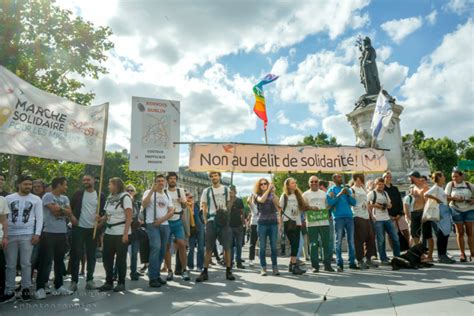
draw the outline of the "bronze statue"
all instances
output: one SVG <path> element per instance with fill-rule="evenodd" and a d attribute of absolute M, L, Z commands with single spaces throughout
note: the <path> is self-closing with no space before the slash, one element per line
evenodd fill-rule
<path fill-rule="evenodd" d="M 376 50 L 372 47 L 370 38 L 366 36 L 363 40 L 358 42 L 361 53 L 360 60 L 360 73 L 361 83 L 364 85 L 366 93 L 369 95 L 378 94 L 381 88 L 378 73 L 376 62 Z"/>
<path fill-rule="evenodd" d="M 372 47 L 370 38 L 366 36 L 363 40 L 360 36 L 356 42 L 361 52 L 361 56 L 359 57 L 360 63 L 360 78 L 361 82 L 364 86 L 366 93 L 360 97 L 356 104 L 355 110 L 360 107 L 364 107 L 375 102 L 379 93 L 381 88 L 376 61 L 376 50 Z M 384 92 L 389 99 L 389 102 L 394 103 L 395 99 L 390 96 L 385 90 Z"/>

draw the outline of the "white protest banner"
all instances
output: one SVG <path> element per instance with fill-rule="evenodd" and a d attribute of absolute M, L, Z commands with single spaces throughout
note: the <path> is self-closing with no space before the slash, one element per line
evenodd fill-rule
<path fill-rule="evenodd" d="M 21 155 L 85 163 L 95 165 L 102 165 L 105 126 L 106 118 L 108 114 L 108 104 L 90 107 L 80 105 L 60 97 L 50 94 L 35 87 L 16 76 L 5 68 L 0 65 L 0 152 Z"/>
<path fill-rule="evenodd" d="M 271 172 L 324 172 L 328 173 L 341 172 L 356 172 L 365 173 L 382 172 L 387 170 L 387 161 L 383 151 L 371 148 L 345 147 L 334 147 L 292 146 L 245 144 L 191 144 L 189 167 L 190 171 L 199 172 L 209 171 L 266 173 Z"/>
<path fill-rule="evenodd" d="M 179 142 L 180 130 L 180 105 L 179 101 L 166 100 L 137 97 L 132 97 L 131 144 L 129 170 L 142 171 L 173 171 L 177 172 L 179 168 L 179 145 L 174 144 L 174 142 Z"/>

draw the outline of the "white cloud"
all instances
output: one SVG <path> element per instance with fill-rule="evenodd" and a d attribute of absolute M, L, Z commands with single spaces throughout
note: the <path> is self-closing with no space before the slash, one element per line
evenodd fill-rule
<path fill-rule="evenodd" d="M 290 145 L 293 144 L 297 144 L 298 142 L 302 142 L 304 138 L 307 135 L 299 134 L 295 134 L 297 135 L 282 136 L 279 143 L 282 144 Z"/>
<path fill-rule="evenodd" d="M 428 24 L 433 25 L 436 23 L 437 17 L 437 10 L 433 10 L 431 13 L 426 16 L 426 20 L 428 21 Z"/>
<path fill-rule="evenodd" d="M 404 133 L 412 132 L 414 128 L 424 130 L 426 135 L 437 137 L 447 136 L 456 140 L 464 139 L 472 134 L 474 111 L 473 107 L 474 101 L 473 85 L 474 79 L 474 64 L 473 57 L 474 45 L 472 39 L 474 31 L 474 22 L 470 19 L 463 25 L 459 26 L 457 30 L 444 36 L 442 43 L 428 56 L 423 60 L 415 73 L 406 80 L 405 84 L 400 88 L 405 99 L 399 103 L 406 107 L 401 119 L 402 129 Z"/>
<path fill-rule="evenodd" d="M 277 119 L 277 122 L 282 125 L 287 125 L 291 122 L 290 121 L 285 115 L 284 111 L 280 111 L 282 110 L 278 111 L 276 115 Z"/>
<path fill-rule="evenodd" d="M 318 122 L 315 119 L 311 118 L 307 118 L 304 120 L 299 122 L 291 123 L 290 125 L 293 129 L 297 130 L 304 131 L 308 134 L 312 134 L 311 130 L 318 126 Z"/>
<path fill-rule="evenodd" d="M 381 27 L 391 38 L 397 44 L 401 43 L 403 39 L 409 35 L 414 32 L 422 26 L 423 22 L 421 17 L 412 17 L 398 20 L 392 20 L 382 23 Z"/>
<path fill-rule="evenodd" d="M 271 70 L 271 73 L 280 76 L 284 74 L 285 74 L 288 68 L 288 61 L 286 57 L 280 57 L 274 64 Z"/>
<path fill-rule="evenodd" d="M 336 137 L 339 144 L 346 145 L 355 145 L 355 138 L 353 130 L 344 114 L 337 114 L 339 115 L 334 115 L 327 117 L 323 120 L 323 128 L 324 132 L 331 136 Z"/>
<path fill-rule="evenodd" d="M 109 148 L 128 148 L 130 140 L 130 100 L 132 95 L 180 100 L 182 108 L 181 133 L 183 140 L 200 140 L 208 138 L 219 140 L 226 140 L 256 127 L 256 119 L 250 109 L 254 101 L 249 92 L 256 79 L 229 74 L 224 66 L 216 62 L 221 57 L 236 53 L 253 51 L 267 53 L 299 43 L 309 35 L 319 33 L 327 34 L 334 40 L 349 28 L 360 28 L 368 22 L 368 16 L 360 11 L 369 4 L 369 0 L 359 0 L 342 3 L 323 1 L 304 2 L 297 6 L 289 2 L 277 2 L 270 6 L 264 2 L 253 3 L 250 11 L 248 3 L 234 2 L 223 5 L 214 1 L 203 1 L 185 5 L 172 1 L 159 2 L 153 1 L 138 2 L 128 1 L 98 1 L 59 0 L 58 4 L 99 25 L 109 25 L 114 33 L 112 37 L 115 47 L 105 64 L 111 72 L 97 81 L 88 81 L 86 87 L 94 91 L 97 97 L 94 103 L 111 102 L 110 127 L 108 137 Z M 275 72 L 287 72 L 288 61 L 282 57 L 274 65 Z M 289 56 L 294 56 L 296 50 L 292 48 Z"/>
<path fill-rule="evenodd" d="M 449 1 L 445 6 L 444 8 L 449 11 L 451 11 L 458 14 L 462 14 L 469 11 L 472 13 L 472 10 L 474 2 L 473 0 L 449 0 Z"/>

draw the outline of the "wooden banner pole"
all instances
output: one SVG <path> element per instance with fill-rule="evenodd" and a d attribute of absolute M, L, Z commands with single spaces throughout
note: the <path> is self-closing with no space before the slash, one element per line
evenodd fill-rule
<path fill-rule="evenodd" d="M 108 125 L 109 105 L 109 103 L 105 103 L 105 112 L 106 114 L 104 122 L 103 144 L 102 151 L 102 159 L 99 184 L 98 196 L 98 200 L 96 212 L 96 217 L 100 214 L 101 204 L 101 199 L 103 183 L 104 174 L 105 162 L 106 152 L 105 154 L 106 142 Z M 97 230 L 98 224 L 98 220 L 96 219 L 95 221 L 93 235 L 93 239 L 97 238 L 96 237 Z"/>

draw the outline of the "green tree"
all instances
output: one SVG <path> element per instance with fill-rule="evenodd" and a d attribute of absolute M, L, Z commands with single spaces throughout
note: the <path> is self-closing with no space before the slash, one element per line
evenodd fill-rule
<path fill-rule="evenodd" d="M 295 178 L 298 184 L 298 186 L 302 191 L 306 191 L 309 188 L 308 183 L 309 177 L 314 174 L 310 174 L 306 173 L 279 173 L 275 174 L 274 179 L 274 183 L 278 194 L 280 195 L 282 192 L 284 180 L 289 177 Z M 319 132 L 316 136 L 310 135 L 305 137 L 302 141 L 298 142 L 298 145 L 321 146 L 336 146 L 338 145 L 337 141 L 335 137 L 331 137 L 323 132 Z M 325 180 L 330 180 L 331 175 L 327 174 L 317 173 L 318 178 Z"/>
<path fill-rule="evenodd" d="M 112 33 L 109 27 L 97 27 L 80 17 L 74 17 L 71 11 L 62 9 L 51 0 L 35 0 L 31 1 L 21 0 L 5 0 L 0 7 L 0 60 L 2 65 L 24 80 L 41 89 L 83 105 L 90 105 L 95 95 L 92 91 L 83 92 L 84 85 L 78 78 L 89 78 L 96 79 L 107 71 L 103 64 L 107 57 L 106 52 L 114 47 L 109 38 Z M 28 157 L 8 155 L 1 160 L 9 159 L 8 172 L 11 184 L 19 173 L 22 165 L 27 164 Z"/>

